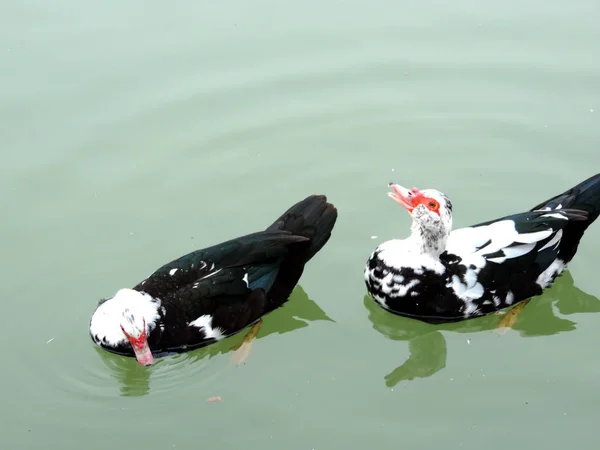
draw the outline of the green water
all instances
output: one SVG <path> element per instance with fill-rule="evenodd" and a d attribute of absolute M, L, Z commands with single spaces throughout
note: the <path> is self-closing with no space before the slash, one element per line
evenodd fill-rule
<path fill-rule="evenodd" d="M 385 195 L 388 181 L 443 190 L 453 201 L 455 228 L 527 209 L 600 170 L 600 9 L 595 1 L 440 1 L 204 1 L 54 2 L 6 0 L 0 7 L 0 230 L 2 279 L 0 399 L 0 442 L 3 449 L 288 449 L 595 449 L 599 448 L 600 302 L 600 222 L 589 228 L 568 273 L 526 308 L 508 334 L 496 333 L 497 316 L 446 326 L 432 326 L 388 315 L 365 298 L 362 269 L 371 250 L 385 239 L 407 236 L 410 217 Z M 290 206 L 310 193 L 325 193 L 340 211 L 332 239 L 307 268 L 288 305 L 267 317 L 244 365 L 234 365 L 232 349 L 243 339 L 239 335 L 216 346 L 162 360 L 150 369 L 95 348 L 88 336 L 88 321 L 98 299 L 136 284 L 160 265 L 194 249 L 263 228 Z"/>

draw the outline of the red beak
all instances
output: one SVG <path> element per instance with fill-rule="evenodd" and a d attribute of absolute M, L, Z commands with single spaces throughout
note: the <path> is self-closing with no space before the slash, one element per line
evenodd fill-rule
<path fill-rule="evenodd" d="M 418 204 L 416 200 L 422 195 L 420 191 L 415 187 L 411 190 L 409 190 L 397 184 L 390 183 L 389 186 L 392 188 L 393 192 L 388 192 L 388 196 L 411 212 Z"/>
<path fill-rule="evenodd" d="M 145 330 L 138 339 L 132 338 L 129 339 L 135 354 L 137 361 L 144 366 L 148 366 L 153 364 L 154 360 L 153 356 L 149 347 L 146 336 Z"/>
<path fill-rule="evenodd" d="M 136 357 L 137 361 L 144 366 L 147 366 L 153 364 L 154 360 L 153 356 L 148 344 L 145 327 L 145 319 L 144 322 L 144 330 L 141 335 L 137 338 L 131 336 L 121 327 L 125 335 L 128 339 L 131 345 Z"/>

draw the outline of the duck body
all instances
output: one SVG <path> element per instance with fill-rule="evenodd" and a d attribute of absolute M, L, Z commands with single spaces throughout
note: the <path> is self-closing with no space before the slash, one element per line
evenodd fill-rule
<path fill-rule="evenodd" d="M 535 206 L 531 210 L 451 231 L 452 205 L 445 195 L 436 190 L 410 191 L 395 184 L 391 197 L 409 209 L 413 218 L 412 234 L 408 239 L 387 241 L 378 246 L 369 257 L 363 273 L 368 292 L 379 305 L 390 312 L 432 323 L 454 322 L 489 314 L 540 294 L 560 275 L 574 256 L 584 232 L 600 213 L 600 173 L 586 180 L 569 190 Z M 438 205 L 436 212 L 429 209 L 429 200 Z"/>
<path fill-rule="evenodd" d="M 203 249 L 192 252 L 164 265 L 131 289 L 121 289 L 112 298 L 100 301 L 90 321 L 90 336 L 96 344 L 111 352 L 136 357 L 141 364 L 152 364 L 154 355 L 190 350 L 210 344 L 237 333 L 285 303 L 302 275 L 305 265 L 328 241 L 337 218 L 337 210 L 322 196 L 313 195 L 294 205 L 265 230 L 243 236 Z"/>

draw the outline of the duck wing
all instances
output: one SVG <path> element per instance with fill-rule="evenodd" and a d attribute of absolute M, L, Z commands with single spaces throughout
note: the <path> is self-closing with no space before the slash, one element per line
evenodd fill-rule
<path fill-rule="evenodd" d="M 489 304 L 489 309 L 498 309 L 541 293 L 564 268 L 564 263 L 558 259 L 561 241 L 566 227 L 572 222 L 588 220 L 587 212 L 574 209 L 562 209 L 551 211 L 531 211 L 510 216 L 453 231 L 449 236 L 445 252 L 440 257 L 448 269 L 448 287 L 454 291 L 455 295 L 466 303 L 465 313 L 470 314 Z"/>
<path fill-rule="evenodd" d="M 283 260 L 290 250 L 291 246 L 309 240 L 305 237 L 293 235 L 286 231 L 263 231 L 244 236 L 184 255 L 160 267 L 147 278 L 136 285 L 133 289 L 145 292 L 154 297 L 162 298 L 214 275 L 220 271 L 227 269 L 241 268 L 243 272 L 240 280 L 247 278 L 248 284 L 252 283 L 256 287 L 261 287 L 267 290 L 277 274 L 278 264 Z M 242 273 L 234 271 L 224 271 L 218 279 L 224 280 L 223 276 Z"/>

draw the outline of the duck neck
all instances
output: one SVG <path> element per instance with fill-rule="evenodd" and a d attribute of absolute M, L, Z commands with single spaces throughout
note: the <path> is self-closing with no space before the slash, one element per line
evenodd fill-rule
<path fill-rule="evenodd" d="M 448 236 L 447 232 L 441 224 L 431 225 L 430 223 L 426 228 L 419 220 L 413 220 L 411 228 L 411 234 L 409 240 L 419 253 L 430 256 L 433 258 L 438 259 L 441 253 L 443 253 L 445 249 Z"/>

